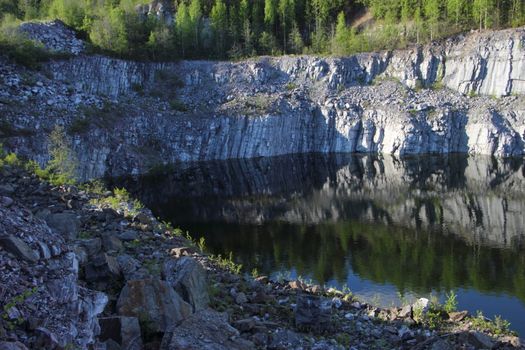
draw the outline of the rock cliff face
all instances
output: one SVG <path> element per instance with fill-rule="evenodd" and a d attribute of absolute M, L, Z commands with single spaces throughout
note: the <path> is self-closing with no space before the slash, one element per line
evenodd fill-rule
<path fill-rule="evenodd" d="M 68 127 L 81 162 L 83 177 L 145 172 L 155 166 L 182 161 L 242 158 L 312 152 L 346 152 L 406 154 L 463 152 L 507 156 L 524 155 L 525 101 L 521 96 L 525 91 L 525 29 L 516 29 L 497 32 L 475 33 L 422 47 L 390 52 L 364 54 L 343 58 L 323 58 L 307 56 L 271 58 L 265 57 L 236 63 L 195 61 L 172 63 L 141 63 L 96 56 L 83 56 L 51 62 L 44 67 L 45 74 L 28 81 L 19 68 L 3 64 L 0 76 L 5 81 L 0 87 L 0 109 L 6 112 L 7 146 L 44 163 L 48 159 L 45 133 L 58 123 Z"/>
<path fill-rule="evenodd" d="M 360 54 L 345 58 L 322 58 L 311 56 L 300 56 L 258 59 L 237 63 L 211 62 L 183 62 L 176 64 L 154 64 L 133 62 L 100 57 L 92 57 L 52 63 L 51 66 L 56 78 L 81 84 L 84 89 L 94 93 L 102 93 L 117 97 L 121 94 L 130 92 L 132 85 L 151 82 L 156 72 L 163 69 L 175 69 L 189 86 L 202 86 L 216 85 L 217 90 L 223 87 L 235 89 L 235 86 L 249 84 L 253 88 L 263 89 L 266 84 L 286 83 L 312 85 L 318 83 L 326 90 L 332 91 L 355 85 L 373 82 L 376 77 L 395 78 L 410 88 L 429 87 L 436 82 L 463 94 L 478 94 L 496 96 L 505 96 L 525 93 L 525 29 L 480 33 L 458 37 L 426 46 L 390 52 Z"/>

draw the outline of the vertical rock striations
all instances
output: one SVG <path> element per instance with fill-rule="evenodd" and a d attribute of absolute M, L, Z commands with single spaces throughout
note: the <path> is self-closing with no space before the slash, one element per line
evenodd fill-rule
<path fill-rule="evenodd" d="M 525 92 L 525 30 L 521 28 L 494 32 L 473 33 L 424 46 L 390 52 L 370 53 L 341 58 L 323 58 L 308 56 L 269 58 L 265 57 L 238 62 L 183 61 L 175 63 L 151 63 L 127 61 L 100 56 L 80 56 L 67 60 L 52 61 L 44 67 L 52 78 L 41 75 L 35 83 L 26 81 L 16 68 L 0 66 L 5 85 L 0 85 L 0 109 L 7 116 L 0 132 L 8 135 L 6 147 L 44 163 L 48 160 L 46 135 L 57 123 L 66 125 L 72 137 L 84 178 L 145 172 L 157 166 L 175 162 L 268 156 L 312 152 L 341 152 L 405 154 L 466 152 L 499 156 L 515 156 L 525 154 L 525 100 L 519 96 Z"/>

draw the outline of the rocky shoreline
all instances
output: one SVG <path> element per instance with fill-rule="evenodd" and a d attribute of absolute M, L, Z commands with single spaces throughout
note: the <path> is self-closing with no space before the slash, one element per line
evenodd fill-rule
<path fill-rule="evenodd" d="M 28 25 L 24 28 L 42 42 L 52 37 L 49 49 L 66 48 L 76 57 L 44 63 L 39 71 L 29 70 L 0 57 L 0 140 L 7 149 L 43 165 L 50 160 L 49 134 L 58 125 L 63 126 L 79 163 L 79 174 L 83 179 L 147 172 L 159 166 L 185 161 L 255 157 L 312 152 L 345 152 L 406 154 L 463 152 L 502 156 L 525 155 L 525 101 L 520 94 L 524 92 L 525 33 L 524 28 L 497 32 L 474 33 L 424 47 L 343 58 L 297 57 L 261 58 L 237 62 L 210 62 L 144 63 L 83 54 L 84 45 L 59 23 Z M 0 349 L 40 349 L 348 349 L 502 349 L 523 348 L 522 341 L 510 332 L 504 320 L 490 320 L 454 310 L 424 298 L 402 308 L 381 308 L 356 300 L 349 291 L 339 291 L 299 281 L 274 280 L 241 271 L 231 257 L 206 255 L 205 243 L 159 220 L 124 190 L 107 191 L 100 183 L 52 186 L 27 169 L 14 155 L 6 157 L 0 171 Z"/>
<path fill-rule="evenodd" d="M 19 161 L 12 159 L 0 169 L 0 312 L 0 348 L 5 349 L 352 349 L 503 349 L 524 348 L 519 338 L 511 334 L 499 320 L 491 321 L 462 312 L 448 311 L 424 298 L 402 308 L 380 308 L 357 301 L 349 291 L 339 291 L 299 281 L 270 281 L 267 277 L 243 274 L 231 258 L 210 256 L 202 252 L 205 242 L 195 242 L 185 233 L 155 219 L 151 212 L 121 190 L 107 191 L 99 184 L 54 187 L 24 169 Z"/>

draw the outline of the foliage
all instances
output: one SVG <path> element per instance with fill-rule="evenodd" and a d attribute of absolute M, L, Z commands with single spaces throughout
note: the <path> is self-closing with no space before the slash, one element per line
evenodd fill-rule
<path fill-rule="evenodd" d="M 109 9 L 107 16 L 98 18 L 93 21 L 90 26 L 90 38 L 93 43 L 103 49 L 110 50 L 118 54 L 123 54 L 127 52 L 129 48 L 128 38 L 128 34 L 125 21 L 125 14 L 123 10 L 118 8 Z"/>
<path fill-rule="evenodd" d="M 46 167 L 42 168 L 39 164 L 32 160 L 27 161 L 23 164 L 26 170 L 36 175 L 43 180 L 48 181 L 53 185 L 58 186 L 75 184 L 76 180 L 78 164 L 76 157 L 71 148 L 62 126 L 56 126 L 54 130 L 50 133 L 49 140 L 49 149 L 50 159 Z M 17 165 L 23 165 L 17 158 L 16 154 L 12 153 L 3 160 L 8 164 Z"/>
<path fill-rule="evenodd" d="M 53 185 L 74 184 L 76 181 L 78 162 L 64 131 L 64 127 L 57 125 L 51 133 L 49 137 L 49 151 L 51 158 L 45 170 L 48 175 L 48 179 Z"/>
<path fill-rule="evenodd" d="M 452 290 L 445 296 L 447 296 L 447 300 L 446 300 L 444 305 L 443 308 L 446 312 L 450 313 L 456 311 L 458 305 L 457 296 L 453 290 Z"/>
<path fill-rule="evenodd" d="M 0 13 L 6 14 L 3 21 L 11 28 L 21 20 L 30 19 L 59 18 L 91 40 L 96 49 L 119 56 L 138 59 L 171 60 L 179 58 L 205 58 L 244 57 L 257 54 L 307 53 L 346 55 L 363 51 L 395 48 L 436 39 L 464 30 L 510 27 L 525 25 L 525 6 L 522 0 L 364 0 L 348 2 L 341 0 L 183 0 L 174 1 L 176 10 L 174 25 L 153 15 L 146 15 L 137 11 L 136 6 L 142 3 L 138 0 L 118 0 L 94 2 L 87 0 L 0 0 Z M 28 65 L 34 65 L 48 57 L 43 49 L 12 31 L 3 29 L 0 38 L 0 47 L 4 53 Z M 375 24 L 364 28 L 358 28 L 349 21 L 362 11 L 365 5 L 374 16 Z"/>
<path fill-rule="evenodd" d="M 144 261 L 144 265 L 149 274 L 153 276 L 160 276 L 161 270 L 160 264 L 159 264 L 158 260 L 154 259 L 147 259 Z"/>
<path fill-rule="evenodd" d="M 3 163 L 12 166 L 16 166 L 20 164 L 20 161 L 15 153 L 10 153 L 6 155 L 3 160 Z"/>
<path fill-rule="evenodd" d="M 52 0 L 49 6 L 48 13 L 51 17 L 59 18 L 65 23 L 70 26 L 78 28 L 82 27 L 84 18 L 86 13 L 88 3 L 83 0 Z"/>
<path fill-rule="evenodd" d="M 112 195 L 106 197 L 91 199 L 90 204 L 98 206 L 108 207 L 114 210 L 123 212 L 125 216 L 132 217 L 137 216 L 144 207 L 144 205 L 137 199 L 132 199 L 128 191 L 124 188 L 115 188 Z"/>
<path fill-rule="evenodd" d="M 159 229 L 163 231 L 164 231 L 165 234 L 174 236 L 178 237 L 182 237 L 183 233 L 183 230 L 177 227 L 178 228 L 174 228 L 171 222 L 163 221 L 161 222 Z"/>
<path fill-rule="evenodd" d="M 297 88 L 297 84 L 293 83 L 294 82 L 290 82 L 285 85 L 286 90 L 291 91 L 295 90 Z"/>
<path fill-rule="evenodd" d="M 10 300 L 4 304 L 3 309 L 1 316 L 7 326 L 12 331 L 16 326 L 21 325 L 24 321 L 23 317 L 15 320 L 9 320 L 9 313 L 10 309 L 25 302 L 29 298 L 37 292 L 38 288 L 34 287 L 35 288 L 28 289 L 22 293 L 14 297 Z"/>
<path fill-rule="evenodd" d="M 203 252 L 204 252 L 206 247 L 205 242 L 205 238 L 203 237 L 201 237 L 197 243 L 197 245 L 200 251 Z"/>
<path fill-rule="evenodd" d="M 217 255 L 211 255 L 210 258 L 213 261 L 221 268 L 228 270 L 232 273 L 237 274 L 241 273 L 242 265 L 234 262 L 232 252 L 230 252 L 228 256 L 229 257 L 223 258 L 221 254 Z"/>
<path fill-rule="evenodd" d="M 478 311 L 476 316 L 471 318 L 472 327 L 477 330 L 485 332 L 489 332 L 496 335 L 513 334 L 510 330 L 510 322 L 504 319 L 500 316 L 495 316 L 494 321 L 492 321 L 484 317 L 483 313 L 480 311 Z"/>
<path fill-rule="evenodd" d="M 216 0 L 211 10 L 210 17 L 211 23 L 211 27 L 213 32 L 214 40 L 216 47 L 215 47 L 217 55 L 219 56 L 227 50 L 226 45 L 226 39 L 228 27 L 227 8 L 225 3 L 221 0 Z"/>
<path fill-rule="evenodd" d="M 91 123 L 89 118 L 83 118 L 79 117 L 74 120 L 71 124 L 68 129 L 68 132 L 75 134 L 78 134 L 86 132 L 91 127 Z"/>
<path fill-rule="evenodd" d="M 186 112 L 188 111 L 188 107 L 181 101 L 178 99 L 173 99 L 169 101 L 170 106 L 173 110 L 181 112 Z"/>
<path fill-rule="evenodd" d="M 30 40 L 16 29 L 21 22 L 12 15 L 7 14 L 2 18 L 0 18 L 0 55 L 5 55 L 14 61 L 29 68 L 39 68 L 41 63 L 48 60 L 52 57 L 42 46 Z"/>

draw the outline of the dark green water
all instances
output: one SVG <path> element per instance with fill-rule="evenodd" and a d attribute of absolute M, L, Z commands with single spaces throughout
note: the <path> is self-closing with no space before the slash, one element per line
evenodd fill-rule
<path fill-rule="evenodd" d="M 123 185 L 151 208 L 157 216 L 191 232 L 194 237 L 205 237 L 208 250 L 218 255 L 233 252 L 234 257 L 248 272 L 255 268 L 261 273 L 273 276 L 303 277 L 317 283 L 341 287 L 345 285 L 362 298 L 387 305 L 399 302 L 399 293 L 411 297 L 427 296 L 432 293 L 440 297 L 450 290 L 456 290 L 461 309 L 482 310 L 486 316 L 501 315 L 512 322 L 512 328 L 525 335 L 525 171 L 523 159 L 497 160 L 489 157 L 445 156 L 431 156 L 404 158 L 343 155 L 307 155 L 258 159 L 182 164 L 175 168 L 153 176 L 117 180 L 115 184 Z"/>

